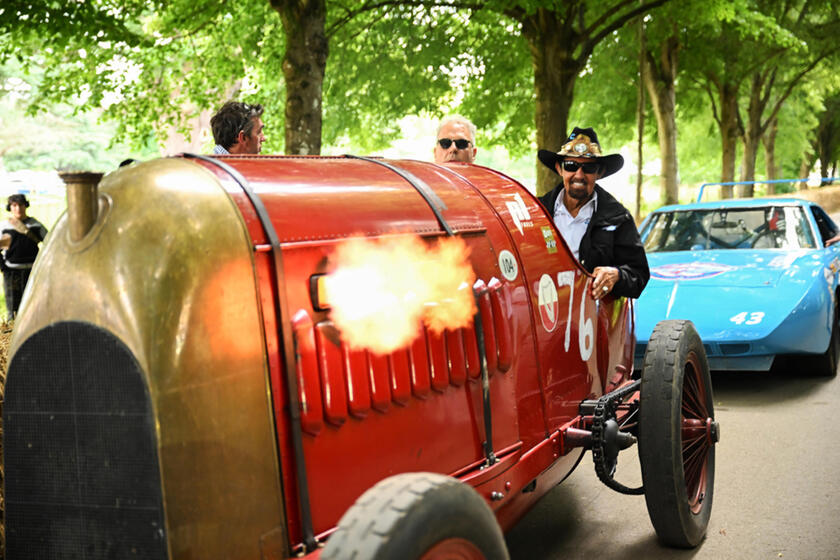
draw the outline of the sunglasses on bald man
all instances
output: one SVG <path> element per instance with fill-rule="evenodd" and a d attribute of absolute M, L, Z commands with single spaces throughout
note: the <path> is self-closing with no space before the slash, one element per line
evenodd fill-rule
<path fill-rule="evenodd" d="M 561 163 L 564 170 L 571 173 L 575 173 L 580 168 L 582 168 L 585 174 L 596 174 L 601 168 L 601 164 L 596 162 L 579 163 L 575 161 L 565 160 Z"/>
<path fill-rule="evenodd" d="M 456 139 L 442 138 L 437 140 L 439 144 L 444 150 L 449 149 L 453 142 L 458 150 L 464 150 L 470 145 L 470 141 L 465 139 Z"/>

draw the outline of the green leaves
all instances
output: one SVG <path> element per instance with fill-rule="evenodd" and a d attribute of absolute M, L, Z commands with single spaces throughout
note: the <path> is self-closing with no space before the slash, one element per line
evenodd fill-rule
<path fill-rule="evenodd" d="M 426 0 L 419 2 L 376 0 L 337 0 L 326 2 L 325 30 L 330 45 L 323 87 L 323 145 L 352 141 L 362 151 L 377 152 L 402 134 L 397 123 L 406 115 L 440 116 L 460 112 L 478 125 L 481 149 L 503 144 L 515 156 L 533 154 L 536 146 L 535 106 L 538 94 L 553 107 L 571 101 L 568 119 L 593 126 L 615 145 L 633 141 L 638 64 L 636 27 L 617 24 L 640 4 L 616 0 L 595 3 L 578 0 Z M 103 120 L 115 122 L 117 139 L 130 139 L 138 148 L 174 129 L 188 135 L 197 116 L 232 98 L 265 104 L 266 152 L 284 151 L 285 93 L 282 63 L 286 49 L 286 35 L 278 7 L 291 17 L 300 16 L 308 2 L 285 0 L 5 0 L 0 7 L 0 63 L 21 59 L 19 79 L 37 86 L 26 97 L 30 114 L 65 103 L 75 114 L 96 110 Z M 838 13 L 831 0 L 688 0 L 668 3 L 645 16 L 650 45 L 678 37 L 677 123 L 682 158 L 707 158 L 702 164 L 683 164 L 685 178 L 707 173 L 709 162 L 720 163 L 714 135 L 714 109 L 707 92 L 727 87 L 740 92 L 739 111 L 747 110 L 747 96 L 740 83 L 762 69 L 778 68 L 770 98 L 774 103 L 800 71 L 820 57 L 837 56 Z M 786 167 L 791 170 L 812 137 L 816 118 L 803 107 L 818 106 L 840 88 L 832 72 L 824 72 L 819 80 L 802 81 L 779 112 L 780 132 L 777 142 Z M 535 60 L 541 57 L 565 61 L 544 66 L 552 70 L 536 85 Z M 11 95 L 18 82 L 2 82 L 0 94 Z M 539 32 L 551 39 L 562 34 L 565 42 L 539 42 Z"/>

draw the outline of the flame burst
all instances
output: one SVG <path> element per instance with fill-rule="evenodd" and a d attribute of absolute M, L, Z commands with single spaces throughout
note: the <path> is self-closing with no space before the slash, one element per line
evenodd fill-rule
<path fill-rule="evenodd" d="M 468 261 L 469 249 L 460 238 L 446 238 L 431 246 L 426 244 L 417 236 L 400 236 L 376 240 L 353 238 L 338 246 L 333 262 L 333 271 L 325 277 L 325 291 L 332 310 L 331 317 L 343 338 L 352 348 L 364 348 L 379 354 L 386 354 L 410 344 L 421 332 L 422 322 L 435 333 L 470 325 L 476 309 L 472 288 L 476 276 Z"/>

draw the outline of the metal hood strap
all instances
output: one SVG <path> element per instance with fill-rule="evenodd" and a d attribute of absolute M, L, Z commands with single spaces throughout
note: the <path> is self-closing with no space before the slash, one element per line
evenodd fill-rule
<path fill-rule="evenodd" d="M 259 219 L 265 233 L 271 245 L 277 284 L 275 303 L 282 341 L 281 345 L 286 373 L 285 377 L 288 395 L 296 480 L 301 518 L 301 529 L 306 550 L 313 550 L 317 548 L 317 541 L 314 535 L 302 439 L 301 412 L 297 379 L 294 346 L 291 330 L 283 327 L 292 323 L 288 307 L 287 294 L 284 286 L 285 278 L 283 261 L 279 238 L 264 204 L 245 177 L 230 165 L 218 159 L 196 154 L 184 153 L 182 157 L 197 159 L 222 169 L 239 185 L 248 197 Z"/>
<path fill-rule="evenodd" d="M 436 217 L 439 223 L 449 236 L 454 236 L 456 232 L 454 232 L 443 216 L 442 211 L 447 209 L 446 204 L 429 185 L 411 173 L 393 164 L 377 159 L 366 157 L 345 154 L 345 158 L 359 159 L 382 166 L 392 171 L 404 179 L 422 196 Z"/>

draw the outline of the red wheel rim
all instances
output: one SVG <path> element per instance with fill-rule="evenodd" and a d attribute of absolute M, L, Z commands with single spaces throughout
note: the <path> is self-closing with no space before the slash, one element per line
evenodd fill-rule
<path fill-rule="evenodd" d="M 420 560 L 483 560 L 486 558 L 479 549 L 472 542 L 459 538 L 450 538 L 442 541 L 436 544 L 424 553 Z"/>
<path fill-rule="evenodd" d="M 713 420 L 707 400 L 707 388 L 697 355 L 692 352 L 688 357 L 685 367 L 682 396 L 682 410 L 681 414 L 682 426 L 681 434 L 683 466 L 689 506 L 692 512 L 698 514 L 702 509 L 707 487 L 707 475 L 709 454 L 715 442 Z"/>

